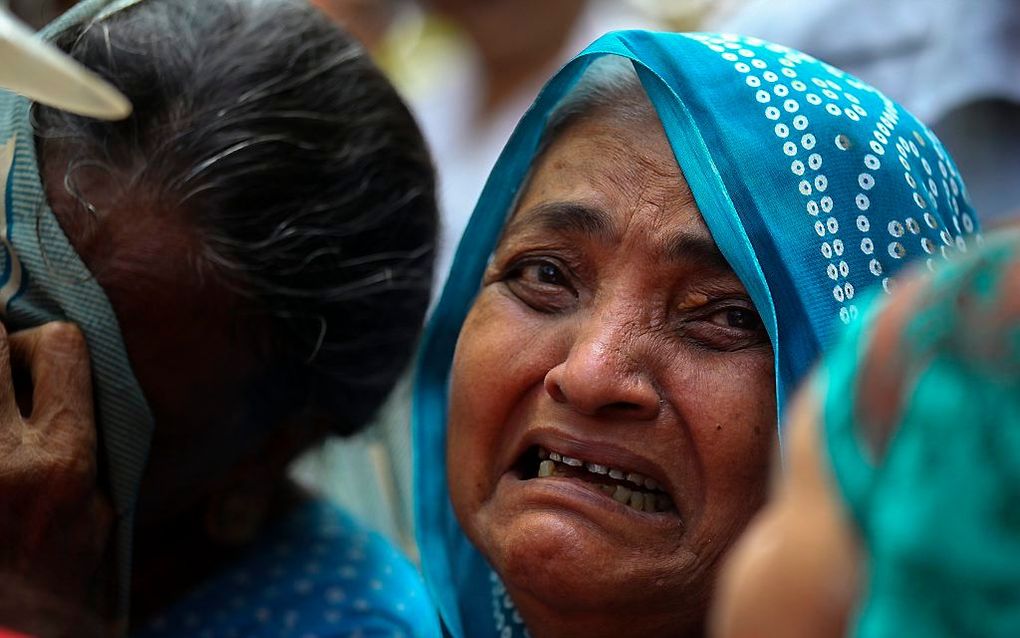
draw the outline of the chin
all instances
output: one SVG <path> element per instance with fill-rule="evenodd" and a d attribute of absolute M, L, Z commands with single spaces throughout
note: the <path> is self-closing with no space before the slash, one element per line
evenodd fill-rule
<path fill-rule="evenodd" d="M 636 635 L 652 637 L 703 636 L 712 583 L 712 573 L 691 574 L 693 566 L 681 557 L 621 548 L 585 522 L 573 521 L 558 514 L 538 512 L 516 516 L 512 526 L 493 530 L 495 541 L 492 548 L 482 548 L 522 614 L 532 636 L 567 635 L 611 636 Z"/>
<path fill-rule="evenodd" d="M 595 612 L 602 613 L 616 609 L 626 613 L 635 609 L 676 611 L 677 601 L 685 600 L 685 589 L 683 550 L 677 550 L 678 555 L 660 555 L 650 547 L 645 549 L 630 547 L 609 535 L 604 529 L 582 517 L 556 511 L 535 510 L 506 516 L 472 540 L 493 566 L 519 606 L 523 596 L 554 608 L 566 616 Z"/>
<path fill-rule="evenodd" d="M 602 558 L 592 561 L 592 557 L 605 557 L 612 552 L 611 543 L 595 539 L 589 530 L 579 530 L 577 523 L 573 524 L 557 514 L 537 512 L 516 517 L 506 529 L 500 529 L 494 536 L 499 540 L 484 549 L 510 590 L 523 593 L 542 600 L 555 600 L 567 609 L 575 609 L 607 603 L 612 597 L 612 561 Z"/>

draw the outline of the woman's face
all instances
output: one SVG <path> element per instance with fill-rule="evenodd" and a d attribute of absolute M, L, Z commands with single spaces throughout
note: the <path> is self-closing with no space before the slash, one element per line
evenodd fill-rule
<path fill-rule="evenodd" d="M 590 634 L 665 633 L 700 626 L 718 560 L 763 500 L 766 469 L 775 426 L 775 386 L 771 345 L 747 293 L 718 250 L 699 213 L 657 119 L 649 113 L 646 123 L 616 125 L 612 116 L 593 116 L 569 127 L 542 156 L 498 246 L 459 339 L 453 367 L 449 418 L 448 479 L 454 509 L 467 535 L 500 573 L 533 634 L 556 633 L 557 624 Z"/>

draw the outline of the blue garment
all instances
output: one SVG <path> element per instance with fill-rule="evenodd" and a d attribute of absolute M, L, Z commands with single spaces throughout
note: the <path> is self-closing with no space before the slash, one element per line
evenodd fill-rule
<path fill-rule="evenodd" d="M 317 638 L 358 636 L 385 638 L 438 638 L 441 634 L 435 612 L 416 569 L 378 533 L 368 531 L 340 509 L 322 502 L 308 503 L 267 533 L 248 553 L 247 557 L 218 574 L 135 633 L 135 638 Z"/>
<path fill-rule="evenodd" d="M 610 54 L 630 59 L 655 108 L 702 215 L 719 248 L 748 291 L 768 331 L 774 349 L 779 409 L 821 350 L 858 315 L 857 295 L 878 285 L 890 290 L 889 277 L 914 258 L 928 263 L 968 249 L 978 226 L 956 168 L 937 139 L 916 119 L 872 87 L 808 55 L 753 38 L 710 34 L 675 34 L 629 31 L 609 33 L 592 44 L 549 82 L 520 123 L 491 174 L 457 252 L 449 279 L 426 333 L 418 362 L 414 409 L 418 536 L 427 583 L 452 636 L 520 636 L 523 630 L 483 557 L 470 545 L 456 522 L 445 484 L 446 406 L 450 366 L 459 330 L 477 292 L 484 269 L 531 162 L 548 118 L 597 57 Z"/>

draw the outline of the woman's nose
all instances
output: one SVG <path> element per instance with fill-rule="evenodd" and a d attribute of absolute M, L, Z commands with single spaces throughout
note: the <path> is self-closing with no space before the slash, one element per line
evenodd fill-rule
<path fill-rule="evenodd" d="M 637 420 L 653 420 L 658 416 L 661 398 L 650 369 L 636 354 L 638 347 L 636 343 L 640 338 L 629 334 L 626 328 L 601 325 L 588 330 L 574 342 L 565 360 L 549 370 L 544 379 L 545 390 L 554 401 L 569 405 L 583 414 Z"/>

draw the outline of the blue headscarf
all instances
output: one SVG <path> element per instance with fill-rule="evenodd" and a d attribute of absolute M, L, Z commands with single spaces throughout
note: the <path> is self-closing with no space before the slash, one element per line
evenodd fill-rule
<path fill-rule="evenodd" d="M 484 269 L 531 164 L 548 119 L 596 59 L 609 54 L 629 58 L 654 107 L 709 231 L 756 305 L 774 349 L 779 410 L 818 354 L 858 315 L 857 298 L 863 290 L 878 286 L 891 290 L 890 277 L 912 259 L 927 260 L 928 266 L 973 244 L 978 226 L 955 166 L 935 136 L 916 119 L 872 87 L 805 54 L 753 38 L 711 34 L 678 34 L 626 31 L 606 34 L 575 58 L 548 83 L 516 129 L 491 174 L 457 252 L 449 278 L 426 333 L 418 364 L 413 413 L 417 532 L 425 577 L 449 632 L 456 637 L 523 636 L 524 628 L 497 576 L 465 537 L 455 518 L 446 485 L 446 408 L 450 367 L 460 328 L 479 288 Z"/>

